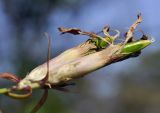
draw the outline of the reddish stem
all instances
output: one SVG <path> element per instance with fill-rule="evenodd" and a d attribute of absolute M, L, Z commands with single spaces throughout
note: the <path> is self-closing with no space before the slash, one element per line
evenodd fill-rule
<path fill-rule="evenodd" d="M 0 76 L 0 78 L 2 78 L 10 80 L 14 82 L 18 83 L 21 79 L 15 75 L 10 73 L 1 73 Z"/>

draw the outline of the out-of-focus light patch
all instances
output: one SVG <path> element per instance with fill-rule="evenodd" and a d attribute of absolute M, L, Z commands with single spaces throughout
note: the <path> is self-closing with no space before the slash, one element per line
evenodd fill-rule
<path fill-rule="evenodd" d="M 17 99 L 11 99 L 5 96 L 4 95 L 2 99 L 1 97 L 1 101 L 0 105 L 2 109 L 3 107 L 2 111 L 3 110 L 9 113 L 13 111 L 14 108 L 14 112 L 17 112 L 22 106 L 22 102 L 20 101 L 15 100 Z"/>
<path fill-rule="evenodd" d="M 123 23 L 119 20 L 128 20 L 128 16 L 122 16 L 120 15 L 124 15 L 125 12 L 116 12 L 119 11 L 124 7 L 125 7 L 125 4 L 121 3 L 118 3 L 120 2 L 110 5 L 106 4 L 103 0 L 104 3 L 103 3 L 100 1 L 96 3 L 92 3 L 86 7 L 85 6 L 82 10 L 82 13 L 80 14 L 78 18 L 83 24 L 84 26 L 85 24 L 86 29 L 95 29 L 100 28 L 100 29 L 106 25 L 110 25 L 111 27 L 114 26 L 118 26 L 122 24 L 125 24 L 123 21 Z M 115 7 L 111 6 L 114 5 L 115 5 Z M 118 17 L 118 21 L 117 19 Z M 124 21 L 126 22 L 128 21 Z"/>
<path fill-rule="evenodd" d="M 117 95 L 119 91 L 119 86 L 118 88 L 119 84 L 118 86 L 119 83 L 117 78 L 119 77 L 115 76 L 113 75 L 115 74 L 111 73 L 110 68 L 112 68 L 114 67 L 109 67 L 109 68 L 105 69 L 107 68 L 104 68 L 95 72 L 96 73 L 92 73 L 94 74 L 88 77 L 87 76 L 87 80 L 91 81 L 88 83 L 92 84 L 89 86 L 93 86 L 91 87 L 89 92 L 97 98 L 99 99 L 110 98 L 117 96 Z"/>
<path fill-rule="evenodd" d="M 24 42 L 23 47 L 28 49 L 25 49 L 25 53 L 29 53 L 27 54 L 25 55 L 34 61 L 41 63 L 42 59 L 44 60 L 44 57 L 46 60 L 47 52 L 48 44 L 48 40 L 45 36 L 43 31 L 42 33 L 37 35 L 38 34 L 34 35 L 35 34 L 31 26 L 28 26 L 28 27 L 24 33 L 24 36 L 22 36 L 26 38 L 23 38 Z"/>
<path fill-rule="evenodd" d="M 129 69 L 130 70 L 134 69 L 139 63 L 140 65 L 140 58 L 135 58 L 137 59 L 129 59 L 122 62 L 119 62 L 108 66 L 96 71 L 97 72 L 92 73 L 92 75 L 85 78 L 90 81 L 92 88 L 91 86 L 91 91 L 89 91 L 97 97 L 97 98 L 101 99 L 114 97 L 118 95 L 119 90 L 119 86 L 120 82 L 119 83 L 119 78 L 123 77 L 124 75 L 120 74 L 123 72 L 123 73 L 127 73 Z"/>
<path fill-rule="evenodd" d="M 141 0 L 140 2 L 139 0 L 139 5 L 140 9 L 143 13 L 144 18 L 146 22 L 146 24 L 149 24 L 147 25 L 154 28 L 156 26 L 160 26 L 159 20 L 160 14 L 158 11 L 159 11 L 160 7 L 159 8 L 160 1 L 158 0 Z"/>
<path fill-rule="evenodd" d="M 14 70 L 14 65 L 11 63 L 7 61 L 1 61 L 0 68 L 0 73 L 5 72 L 16 73 L 15 68 Z"/>
<path fill-rule="evenodd" d="M 69 23 L 70 22 L 75 19 L 71 17 L 73 17 L 73 15 L 71 11 L 65 11 L 65 12 L 62 10 L 56 9 L 58 10 L 56 10 L 52 13 L 51 14 L 49 17 L 49 21 L 54 23 L 49 24 L 52 25 L 49 27 L 60 26 L 64 26 L 64 24 L 66 28 Z"/>
<path fill-rule="evenodd" d="M 13 65 L 12 65 L 11 61 L 15 58 L 16 52 L 14 48 L 14 43 L 12 39 L 13 37 L 9 34 L 11 34 L 11 27 L 12 27 L 8 17 L 7 16 L 4 12 L 3 9 L 3 4 L 0 2 L 0 28 L 1 29 L 0 32 L 0 54 L 1 52 L 0 57 L 0 72 L 3 72 L 8 70 L 9 71 L 14 72 L 14 70 L 15 70 Z"/>
<path fill-rule="evenodd" d="M 78 26 L 80 22 L 76 22 L 76 17 L 74 17 L 72 12 L 70 11 L 65 11 L 65 12 L 61 10 L 57 10 L 55 11 L 50 15 L 48 20 L 49 22 L 49 28 L 48 30 L 51 35 L 53 38 L 53 49 L 56 50 L 60 50 L 57 48 L 65 48 L 62 50 L 65 50 L 77 45 L 82 42 L 83 42 L 88 38 L 84 38 L 84 36 L 80 35 L 78 36 L 77 34 L 76 36 L 71 34 L 66 34 L 62 35 L 58 30 L 57 28 L 62 27 L 72 28 L 73 27 L 82 28 Z"/>

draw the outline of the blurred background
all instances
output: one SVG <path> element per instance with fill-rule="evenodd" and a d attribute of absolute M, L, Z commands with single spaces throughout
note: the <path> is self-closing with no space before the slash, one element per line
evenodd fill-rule
<path fill-rule="evenodd" d="M 101 31 L 104 26 L 110 25 L 112 29 L 117 29 L 121 31 L 122 35 L 127 31 L 130 26 L 136 19 L 136 15 L 141 12 L 143 16 L 143 21 L 138 28 L 143 30 L 147 35 L 154 37 L 156 41 L 150 46 L 145 49 L 139 57 L 130 59 L 111 65 L 92 73 L 85 77 L 76 81 L 77 85 L 69 88 L 79 93 L 66 93 L 53 90 L 50 90 L 48 100 L 38 113 L 160 113 L 160 75 L 159 68 L 160 64 L 159 60 L 160 56 L 159 40 L 160 20 L 159 6 L 160 2 L 159 0 L 87 0 L 0 0 L 0 73 L 7 72 L 13 73 L 22 77 L 22 78 L 36 66 L 46 61 L 47 51 L 47 40 L 44 36 L 44 32 L 48 32 L 52 37 L 52 57 L 56 56 L 65 50 L 85 41 L 88 38 L 84 36 L 75 36 L 67 34 L 62 36 L 57 29 L 59 27 L 76 27 L 88 31 L 92 31 L 96 32 Z M 28 113 L 38 101 L 42 94 L 42 90 L 35 90 L 31 98 L 24 100 L 15 100 L 0 94 L 0 108 L 3 113 L 24 113 Z M 1 83 L 0 87 L 11 85 L 10 82 L 1 79 L 0 82 Z M 138 36 L 138 29 L 137 34 Z"/>

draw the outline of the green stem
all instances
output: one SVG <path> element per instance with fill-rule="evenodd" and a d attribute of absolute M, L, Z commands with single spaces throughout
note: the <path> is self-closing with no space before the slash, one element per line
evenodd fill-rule
<path fill-rule="evenodd" d="M 32 89 L 39 88 L 41 87 L 39 83 L 34 83 L 30 84 L 30 85 L 27 93 L 23 94 L 18 94 L 11 91 L 23 91 L 25 89 L 23 88 L 16 88 L 13 90 L 12 89 L 13 87 L 17 87 L 15 86 L 14 86 L 11 88 L 1 88 L 0 90 L 0 94 L 5 94 L 7 96 L 11 97 L 15 99 L 24 99 L 29 97 L 32 93 Z"/>
<path fill-rule="evenodd" d="M 1 88 L 0 90 L 0 94 L 4 94 L 9 92 L 12 91 L 8 88 Z"/>

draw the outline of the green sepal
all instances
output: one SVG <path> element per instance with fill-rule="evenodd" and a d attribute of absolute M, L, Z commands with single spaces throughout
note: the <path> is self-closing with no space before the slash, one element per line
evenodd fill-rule
<path fill-rule="evenodd" d="M 131 42 L 126 44 L 122 49 L 121 53 L 124 54 L 130 54 L 140 51 L 151 44 L 152 43 L 154 42 L 151 40 L 139 40 L 137 41 Z"/>

